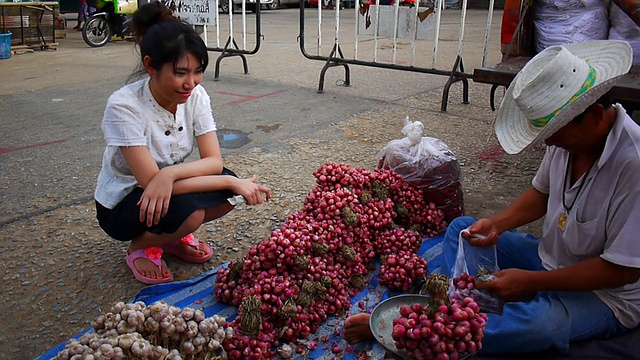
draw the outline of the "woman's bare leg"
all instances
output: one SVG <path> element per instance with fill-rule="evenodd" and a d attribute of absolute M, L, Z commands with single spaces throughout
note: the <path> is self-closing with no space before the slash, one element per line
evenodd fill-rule
<path fill-rule="evenodd" d="M 233 206 L 229 204 L 224 204 L 214 208 L 198 210 L 191 214 L 179 228 L 177 231 L 171 234 L 155 234 L 147 232 L 136 238 L 131 242 L 128 248 L 128 253 L 149 247 L 178 242 L 185 236 L 197 230 L 202 224 L 219 218 L 232 210 Z M 134 264 L 139 273 L 147 277 L 154 278 L 162 278 L 170 276 L 170 272 L 164 261 L 162 261 L 162 266 L 160 271 L 157 266 L 147 259 L 139 258 L 134 261 Z M 187 254 L 194 256 L 203 256 L 207 254 L 208 249 L 203 245 L 199 246 L 197 249 L 185 244 L 180 244 L 182 250 Z"/>
<path fill-rule="evenodd" d="M 204 220 L 205 210 L 197 210 L 189 216 L 183 224 L 179 227 L 177 231 L 171 234 L 154 234 L 150 232 L 145 232 L 138 237 L 132 240 L 128 248 L 127 253 L 129 254 L 137 250 L 155 246 L 161 246 L 165 244 L 177 242 L 183 237 L 198 229 Z M 134 260 L 134 265 L 139 273 L 147 277 L 160 279 L 170 276 L 170 272 L 163 260 L 161 270 L 149 260 L 142 258 Z M 193 251 L 193 255 L 197 255 L 200 249 L 194 249 L 188 246 L 184 251 Z"/>

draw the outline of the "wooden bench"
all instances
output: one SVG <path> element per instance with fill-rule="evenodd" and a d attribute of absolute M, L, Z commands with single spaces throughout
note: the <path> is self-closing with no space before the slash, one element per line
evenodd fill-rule
<path fill-rule="evenodd" d="M 532 57 L 516 56 L 502 61 L 494 66 L 478 68 L 474 69 L 472 78 L 474 82 L 491 84 L 490 101 L 491 109 L 495 111 L 495 91 L 501 86 L 508 87 L 516 75 Z M 621 103 L 630 115 L 633 111 L 640 110 L 640 65 L 632 66 L 632 68 L 629 73 L 625 75 L 622 81 L 612 89 L 612 95 L 614 100 Z"/>

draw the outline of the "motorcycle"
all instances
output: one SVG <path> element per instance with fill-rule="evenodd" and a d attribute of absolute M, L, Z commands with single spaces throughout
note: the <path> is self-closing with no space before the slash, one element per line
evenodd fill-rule
<path fill-rule="evenodd" d="M 82 37 L 86 44 L 92 47 L 101 47 L 111 40 L 114 35 L 123 39 L 132 35 L 132 31 L 130 30 L 131 16 L 116 13 L 113 2 L 106 2 L 104 6 L 98 11 L 91 14 L 85 23 L 82 29 Z"/>

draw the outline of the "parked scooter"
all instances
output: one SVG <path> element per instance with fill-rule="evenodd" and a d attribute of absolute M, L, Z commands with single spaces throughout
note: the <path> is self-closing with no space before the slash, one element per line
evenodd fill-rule
<path fill-rule="evenodd" d="M 92 14 L 85 23 L 82 29 L 82 35 L 86 44 L 92 47 L 101 47 L 111 40 L 114 35 L 123 39 L 132 35 L 130 28 L 131 16 L 116 13 L 114 3 L 109 1 L 104 3 L 104 6 L 98 11 Z"/>

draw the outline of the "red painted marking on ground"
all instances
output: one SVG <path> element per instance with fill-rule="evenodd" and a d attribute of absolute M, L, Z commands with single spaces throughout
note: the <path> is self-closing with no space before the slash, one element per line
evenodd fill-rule
<path fill-rule="evenodd" d="M 58 140 L 50 142 L 41 143 L 29 145 L 27 146 L 10 149 L 4 148 L 0 148 L 0 154 L 4 154 L 16 151 L 24 150 L 32 148 L 42 147 L 66 142 L 67 141 L 71 139 L 65 139 L 63 140 Z"/>
<path fill-rule="evenodd" d="M 496 145 L 481 152 L 476 155 L 479 160 L 486 162 L 496 162 L 500 160 L 506 153 L 502 148 L 501 146 L 497 145 Z"/>
<path fill-rule="evenodd" d="M 506 153 L 499 144 L 494 146 L 483 151 L 477 154 L 476 155 L 479 160 L 486 162 L 496 162 L 502 159 Z M 529 151 L 534 152 L 546 151 L 546 147 L 542 144 L 533 146 Z"/>
<path fill-rule="evenodd" d="M 234 105 L 245 102 L 256 100 L 262 98 L 276 95 L 285 92 L 285 90 L 280 90 L 282 91 L 279 91 L 267 94 L 256 96 L 247 95 L 231 93 L 227 92 L 217 92 L 220 94 L 231 96 L 233 96 L 242 98 L 241 100 L 231 101 L 233 102 L 229 102 L 225 105 Z"/>

